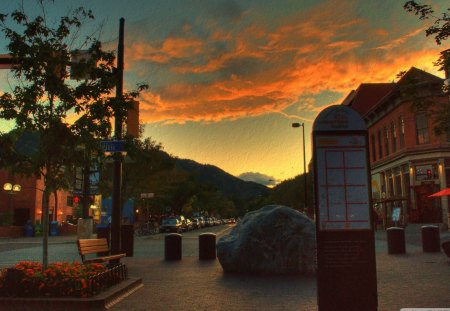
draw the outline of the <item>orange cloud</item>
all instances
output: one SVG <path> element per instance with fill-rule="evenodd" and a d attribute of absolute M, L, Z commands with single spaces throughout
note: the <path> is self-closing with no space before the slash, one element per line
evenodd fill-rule
<path fill-rule="evenodd" d="M 189 57 L 193 55 L 202 53 L 204 42 L 198 39 L 174 37 L 168 37 L 163 43 L 161 47 L 157 47 L 144 43 L 135 43 L 130 47 L 130 51 L 132 51 L 132 55 L 133 61 L 152 61 L 158 63 L 167 63 L 174 59 Z"/>
<path fill-rule="evenodd" d="M 420 29 L 415 30 L 401 37 L 390 41 L 386 43 L 375 48 L 376 49 L 391 49 L 400 46 L 406 42 L 408 40 L 418 35 L 422 35 L 424 32 L 424 28 L 420 28 Z"/>
<path fill-rule="evenodd" d="M 254 25 L 234 31 L 227 31 L 218 27 L 203 37 L 193 35 L 193 30 L 189 28 L 189 37 L 168 37 L 159 45 L 152 43 L 134 43 L 130 51 L 131 68 L 146 68 L 157 63 L 165 73 L 166 83 L 160 82 L 141 98 L 141 118 L 146 122 L 177 122 L 196 121 L 211 122 L 226 119 L 234 119 L 276 112 L 287 115 L 284 111 L 293 105 L 300 105 L 298 98 L 302 97 L 301 113 L 316 113 L 325 107 L 339 102 L 316 101 L 315 97 L 325 91 L 340 93 L 343 99 L 350 90 L 365 82 L 390 82 L 400 70 L 405 70 L 413 66 L 435 73 L 432 63 L 438 56 L 437 48 L 417 47 L 417 41 L 423 33 L 422 29 L 412 30 L 406 35 L 398 35 L 397 39 L 386 42 L 387 33 L 378 27 L 373 27 L 361 19 L 352 19 L 352 7 L 345 2 L 335 1 L 340 5 L 344 5 L 341 15 L 336 14 L 335 6 L 322 5 L 309 12 L 302 12 L 276 22 L 280 25 L 269 31 L 269 26 Z M 416 38 L 414 45 L 409 45 L 412 38 Z M 380 38 L 384 41 L 376 42 L 374 38 Z"/>

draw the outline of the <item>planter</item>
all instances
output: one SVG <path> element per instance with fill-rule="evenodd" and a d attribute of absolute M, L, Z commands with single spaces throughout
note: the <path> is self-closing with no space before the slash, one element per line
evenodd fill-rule
<path fill-rule="evenodd" d="M 120 283 L 109 288 L 96 296 L 88 298 L 47 298 L 43 297 L 35 298 L 20 298 L 0 297 L 0 305 L 2 311 L 26 311 L 47 310 L 45 311 L 80 310 L 86 311 L 93 310 L 104 310 L 108 309 L 139 289 L 143 287 L 142 280 L 141 278 L 128 278 Z"/>

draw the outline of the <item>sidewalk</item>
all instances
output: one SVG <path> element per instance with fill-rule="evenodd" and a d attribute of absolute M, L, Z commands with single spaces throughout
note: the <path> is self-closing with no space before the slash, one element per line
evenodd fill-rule
<path fill-rule="evenodd" d="M 197 233 L 183 236 L 183 257 L 182 261 L 168 262 L 164 261 L 164 235 L 159 235 L 135 238 L 134 256 L 124 258 L 123 262 L 127 264 L 130 276 L 142 278 L 144 287 L 126 298 L 111 308 L 112 311 L 147 310 L 201 310 L 216 311 L 225 310 L 230 311 L 239 310 L 300 310 L 317 311 L 316 277 L 288 276 L 275 277 L 248 275 L 224 274 L 218 260 L 206 261 L 198 261 L 198 242 Z M 392 311 L 404 308 L 450 308 L 450 259 L 443 253 L 423 253 L 420 238 L 420 227 L 409 226 L 405 229 L 406 243 L 406 255 L 387 255 L 386 231 L 380 229 L 376 233 L 376 246 L 378 301 L 380 311 Z M 21 238 L 17 239 L 0 239 L 0 247 L 7 247 L 13 245 L 34 245 L 27 248 L 2 251 L 0 257 L 2 263 L 15 262 L 19 259 L 36 260 L 40 261 L 42 250 L 42 238 Z M 75 246 L 76 236 L 49 238 L 49 251 L 51 260 L 80 260 Z M 450 232 L 441 232 L 441 241 L 450 240 Z"/>
<path fill-rule="evenodd" d="M 144 287 L 112 308 L 113 311 L 138 310 L 252 310 L 298 310 L 317 311 L 316 277 L 282 276 L 276 277 L 224 274 L 218 260 L 210 261 L 199 261 L 197 257 L 191 256 L 176 262 L 166 262 L 162 259 L 132 257 L 124 260 L 130 268 L 130 275 L 143 278 Z M 405 229 L 406 241 L 406 255 L 387 255 L 386 231 L 380 229 L 376 234 L 376 250 L 378 289 L 378 310 L 383 311 L 399 310 L 406 307 L 425 308 L 450 308 L 450 260 L 442 253 L 423 253 L 419 234 L 415 225 Z M 441 232 L 441 242 L 450 238 L 450 232 Z"/>

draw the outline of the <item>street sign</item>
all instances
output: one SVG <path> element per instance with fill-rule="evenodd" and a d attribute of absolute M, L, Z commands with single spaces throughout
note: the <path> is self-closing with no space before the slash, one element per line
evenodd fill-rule
<path fill-rule="evenodd" d="M 123 140 L 113 140 L 111 141 L 101 141 L 100 144 L 103 149 L 105 153 L 110 153 L 121 152 L 125 151 L 124 149 L 125 141 Z"/>
<path fill-rule="evenodd" d="M 313 129 L 313 149 L 314 167 L 317 256 L 317 287 L 319 311 L 328 310 L 339 310 L 354 311 L 358 310 L 377 311 L 377 288 L 374 235 L 372 217 L 371 190 L 367 136 L 367 128 L 362 118 L 356 111 L 345 105 L 335 105 L 327 108 L 320 113 L 314 122 Z"/>
<path fill-rule="evenodd" d="M 141 193 L 140 196 L 140 198 L 144 199 L 145 198 L 152 198 L 154 197 L 154 193 Z"/>

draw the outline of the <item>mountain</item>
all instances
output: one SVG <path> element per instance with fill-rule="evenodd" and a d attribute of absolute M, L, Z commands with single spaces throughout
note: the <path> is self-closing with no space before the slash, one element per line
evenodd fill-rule
<path fill-rule="evenodd" d="M 242 180 L 230 174 L 215 166 L 200 164 L 192 160 L 186 159 L 177 159 L 175 164 L 177 169 L 180 169 L 192 174 L 198 182 L 205 183 L 215 186 L 219 190 L 225 195 L 231 198 L 246 201 L 263 196 L 269 195 L 270 189 L 263 185 L 254 182 Z"/>

